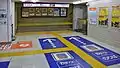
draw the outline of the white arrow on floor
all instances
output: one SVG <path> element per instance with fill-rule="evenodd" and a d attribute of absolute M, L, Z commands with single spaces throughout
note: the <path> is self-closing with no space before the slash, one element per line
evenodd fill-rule
<path fill-rule="evenodd" d="M 77 41 L 78 42 L 82 43 L 82 44 L 86 45 L 87 44 L 74 37 L 70 37 L 72 38 L 69 38 L 71 41 L 72 39 Z"/>
<path fill-rule="evenodd" d="M 55 48 L 56 48 L 55 44 L 52 42 L 57 40 L 53 39 L 46 39 L 42 41 L 44 42 L 48 41 L 54 49 Z"/>

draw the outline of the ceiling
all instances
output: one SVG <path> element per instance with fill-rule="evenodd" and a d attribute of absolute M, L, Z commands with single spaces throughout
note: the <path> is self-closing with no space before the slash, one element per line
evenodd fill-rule
<path fill-rule="evenodd" d="M 61 3 L 72 3 L 76 1 L 82 1 L 80 0 L 37 0 L 37 2 L 48 2 Z M 16 2 L 22 1 L 20 0 L 12 0 Z M 31 0 L 28 0 L 29 3 Z"/>

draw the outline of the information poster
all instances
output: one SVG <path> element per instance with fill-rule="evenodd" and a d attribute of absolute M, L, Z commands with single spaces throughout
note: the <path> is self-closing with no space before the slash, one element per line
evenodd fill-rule
<path fill-rule="evenodd" d="M 41 8 L 36 8 L 36 16 L 41 16 Z"/>
<path fill-rule="evenodd" d="M 67 16 L 67 12 L 66 8 L 61 8 L 61 16 Z"/>
<path fill-rule="evenodd" d="M 22 8 L 22 17 L 28 17 L 29 15 L 29 9 L 27 8 Z"/>
<path fill-rule="evenodd" d="M 90 17 L 89 21 L 91 22 L 88 23 L 93 24 L 97 24 L 97 8 L 89 8 L 89 19 Z"/>
<path fill-rule="evenodd" d="M 31 16 L 35 16 L 35 8 L 29 8 L 29 14 L 30 18 Z"/>
<path fill-rule="evenodd" d="M 106 7 L 100 7 L 99 10 L 99 25 L 108 25 L 108 8 Z"/>
<path fill-rule="evenodd" d="M 48 8 L 48 16 L 53 16 L 54 14 L 54 8 Z"/>
<path fill-rule="evenodd" d="M 112 27 L 115 27 L 120 28 L 120 5 L 118 6 L 112 6 L 112 21 L 111 24 L 112 22 Z"/>
<path fill-rule="evenodd" d="M 60 16 L 60 9 L 58 8 L 54 8 L 54 16 Z"/>
<path fill-rule="evenodd" d="M 42 8 L 42 16 L 47 16 L 47 8 Z"/>

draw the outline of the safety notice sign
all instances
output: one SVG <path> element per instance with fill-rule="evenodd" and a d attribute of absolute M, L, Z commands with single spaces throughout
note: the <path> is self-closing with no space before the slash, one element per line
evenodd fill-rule
<path fill-rule="evenodd" d="M 49 53 L 45 54 L 46 57 L 49 64 L 50 68 L 93 68 L 85 61 L 72 51 L 67 51 L 65 52 L 61 52 L 53 53 Z"/>
<path fill-rule="evenodd" d="M 92 56 L 94 58 L 107 66 L 114 65 L 115 64 L 119 64 L 120 62 L 120 54 L 119 54 L 108 49 L 99 45 L 88 40 L 78 36 L 73 36 L 71 37 L 65 37 L 65 39 L 66 39 L 75 45 L 79 48 L 84 51 L 88 54 Z"/>
<path fill-rule="evenodd" d="M 39 39 L 40 44 L 42 48 L 43 49 L 47 49 L 60 48 L 66 47 L 61 41 L 56 38 L 41 38 L 43 39 Z"/>

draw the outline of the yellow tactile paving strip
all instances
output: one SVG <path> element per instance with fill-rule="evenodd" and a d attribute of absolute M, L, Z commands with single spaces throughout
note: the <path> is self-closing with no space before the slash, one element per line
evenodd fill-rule
<path fill-rule="evenodd" d="M 38 34 L 36 35 L 41 34 L 51 34 L 51 32 L 55 32 L 60 34 L 64 33 L 68 33 L 66 34 L 71 33 L 73 32 L 71 31 L 65 30 L 67 31 L 53 31 L 45 32 L 47 31 L 43 32 L 27 32 L 17 33 L 16 36 L 22 36 L 29 35 L 33 35 Z"/>
<path fill-rule="evenodd" d="M 66 47 L 67 48 L 59 48 L 53 49 L 41 50 L 36 50 L 28 51 L 18 52 L 14 52 L 4 53 L 0 53 L 0 58 L 6 57 L 19 56 L 29 55 L 40 54 L 49 53 L 54 52 L 67 51 L 72 50 L 70 49 Z"/>
<path fill-rule="evenodd" d="M 106 66 L 98 61 L 98 60 L 95 59 L 80 49 L 73 44 L 68 41 L 61 36 L 56 33 L 53 32 L 52 34 L 55 36 L 62 42 L 71 49 L 83 59 L 87 62 L 94 68 L 106 68 Z"/>

